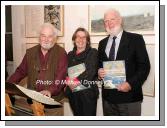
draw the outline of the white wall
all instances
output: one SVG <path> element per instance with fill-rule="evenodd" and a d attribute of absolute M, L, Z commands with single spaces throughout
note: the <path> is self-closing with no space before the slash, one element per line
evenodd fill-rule
<path fill-rule="evenodd" d="M 71 37 L 72 39 L 72 35 L 77 28 L 81 26 L 82 27 L 86 27 L 84 28 L 88 29 L 88 6 L 84 5 L 79 6 L 79 5 L 70 6 L 68 5 L 69 6 L 64 6 L 64 36 L 59 38 L 59 40 L 58 42 L 64 43 L 65 49 L 68 53 L 73 47 L 72 42 Z M 25 23 L 24 6 L 12 6 L 12 20 L 13 40 L 13 54 L 14 62 L 13 69 L 15 69 L 20 63 L 25 53 L 26 47 L 26 42 L 37 42 L 38 39 L 36 38 L 25 38 L 24 34 L 25 32 Z M 150 115 L 154 116 L 154 112 L 155 106 L 154 108 L 155 99 L 156 98 L 152 97 L 145 96 L 144 99 L 142 107 L 142 115 Z M 150 44 L 154 45 L 155 41 L 154 40 L 154 35 L 144 35 L 144 39 L 146 43 L 146 44 Z M 101 98 L 99 98 L 98 102 L 97 111 L 97 115 L 102 115 L 102 109 Z M 105 36 L 91 36 L 92 43 L 97 43 Z M 68 103 L 65 103 L 65 115 L 72 115 L 71 111 L 69 107 Z M 152 58 L 153 60 L 155 59 L 153 58 Z"/>
<path fill-rule="evenodd" d="M 13 52 L 14 68 L 16 68 L 20 63 L 24 55 L 25 51 L 25 40 L 24 38 L 25 28 L 24 24 L 25 26 L 24 13 L 24 6 L 12 6 L 12 24 L 13 40 Z"/>

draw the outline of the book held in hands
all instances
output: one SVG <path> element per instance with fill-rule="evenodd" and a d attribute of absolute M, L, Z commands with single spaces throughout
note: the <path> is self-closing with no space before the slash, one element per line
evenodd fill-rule
<path fill-rule="evenodd" d="M 103 67 L 106 73 L 106 76 L 105 74 L 103 81 L 104 79 L 104 89 L 116 89 L 118 85 L 119 85 L 126 81 L 126 76 L 125 65 L 125 61 L 121 60 L 117 60 L 119 61 L 107 61 L 103 62 Z"/>
<path fill-rule="evenodd" d="M 68 68 L 68 75 L 70 79 L 73 79 L 77 77 L 81 74 L 86 70 L 85 64 L 83 63 L 76 65 Z M 74 88 L 73 92 L 75 92 L 83 90 L 90 88 L 90 86 L 87 87 L 81 84 L 81 83 L 75 88 Z"/>

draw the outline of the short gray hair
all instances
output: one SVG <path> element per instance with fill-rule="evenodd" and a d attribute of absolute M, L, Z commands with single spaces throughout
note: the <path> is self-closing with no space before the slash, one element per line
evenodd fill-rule
<path fill-rule="evenodd" d="M 117 17 L 121 19 L 121 26 L 123 27 L 124 22 L 123 24 L 124 20 L 123 22 L 123 18 L 118 10 L 111 8 L 105 12 L 104 15 L 105 18 L 105 15 L 110 14 L 108 13 L 114 12 Z"/>
<path fill-rule="evenodd" d="M 39 31 L 39 35 L 40 33 L 41 32 L 43 28 L 48 27 L 46 28 L 51 28 L 53 31 L 54 36 L 56 37 L 57 35 L 57 31 L 55 27 L 53 27 L 55 26 L 50 23 L 45 23 L 41 25 Z"/>
<path fill-rule="evenodd" d="M 104 15 L 104 16 L 109 13 L 114 12 L 116 15 L 117 16 L 120 18 L 122 18 L 122 16 L 121 16 L 119 11 L 115 9 L 111 8 L 105 12 Z"/>

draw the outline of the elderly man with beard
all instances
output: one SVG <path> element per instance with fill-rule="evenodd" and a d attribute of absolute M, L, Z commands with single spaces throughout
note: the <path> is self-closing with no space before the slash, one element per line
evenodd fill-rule
<path fill-rule="evenodd" d="M 125 31 L 122 24 L 123 20 L 118 11 L 114 9 L 109 9 L 104 15 L 104 25 L 106 30 L 109 35 L 105 38 L 100 41 L 99 44 L 98 50 L 99 64 L 99 68 L 98 73 L 99 79 L 103 79 L 106 74 L 106 73 L 103 67 L 103 62 L 106 61 L 114 61 L 121 60 L 125 61 L 126 79 L 126 81 L 119 85 L 118 85 L 116 89 L 105 89 L 103 85 L 102 88 L 103 110 L 104 115 L 107 116 L 140 116 L 141 114 L 141 104 L 143 99 L 142 86 L 145 81 L 146 80 L 150 70 L 150 63 L 144 40 L 142 35 L 137 34 L 128 32 Z"/>
<path fill-rule="evenodd" d="M 65 79 L 67 68 L 67 55 L 64 49 L 55 43 L 55 39 L 57 38 L 57 34 L 55 28 L 52 24 L 48 23 L 44 23 L 41 27 L 39 33 L 39 45 L 33 47 L 27 50 L 25 55 L 21 63 L 17 68 L 15 72 L 7 81 L 11 83 L 15 83 L 18 84 L 21 80 L 27 76 L 27 88 L 38 91 L 39 92 L 49 97 L 54 96 L 52 97 L 57 96 L 62 92 L 63 92 L 64 85 L 61 81 Z M 55 82 L 55 81 L 59 81 L 60 82 Z"/>

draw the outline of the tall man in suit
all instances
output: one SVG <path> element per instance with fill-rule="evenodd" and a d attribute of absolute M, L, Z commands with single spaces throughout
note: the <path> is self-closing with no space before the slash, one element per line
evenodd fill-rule
<path fill-rule="evenodd" d="M 144 40 L 142 36 L 142 35 L 127 32 L 123 30 L 122 23 L 122 18 L 117 10 L 112 9 L 107 11 L 104 15 L 104 25 L 106 30 L 109 35 L 105 38 L 100 41 L 99 44 L 98 50 L 99 60 L 99 68 L 98 73 L 99 79 L 103 79 L 106 74 L 106 72 L 104 71 L 102 63 L 105 61 L 109 61 L 124 60 L 125 62 L 126 78 L 126 82 L 123 83 L 117 86 L 117 89 L 104 89 L 104 85 L 102 88 L 103 110 L 104 115 L 107 116 L 140 116 L 141 114 L 141 104 L 143 99 L 142 86 L 145 81 L 146 80 L 150 70 L 150 63 Z M 114 43 L 114 46 L 111 45 Z"/>

